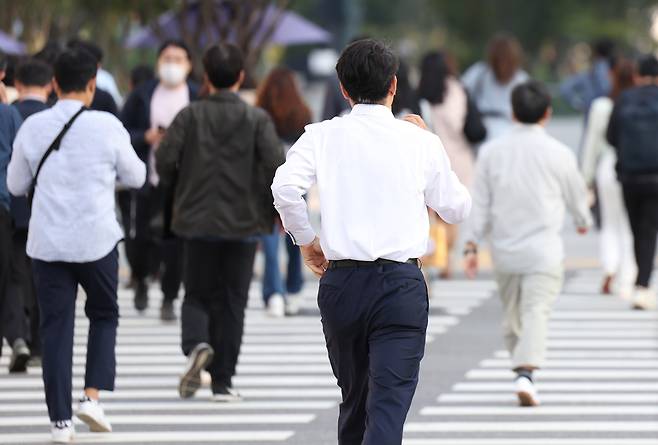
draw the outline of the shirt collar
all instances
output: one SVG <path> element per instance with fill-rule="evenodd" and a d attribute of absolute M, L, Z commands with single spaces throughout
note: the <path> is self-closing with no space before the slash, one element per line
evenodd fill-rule
<path fill-rule="evenodd" d="M 73 99 L 60 99 L 56 102 L 55 106 L 62 107 L 68 109 L 78 109 L 85 104 L 81 101 Z"/>
<path fill-rule="evenodd" d="M 389 117 L 394 118 L 391 109 L 383 105 L 377 104 L 355 104 L 350 114 L 355 115 L 365 115 L 376 116 Z"/>
<path fill-rule="evenodd" d="M 517 131 L 534 131 L 545 132 L 545 127 L 539 124 L 531 124 L 523 123 L 516 121 L 518 122 L 514 122 L 514 129 Z"/>

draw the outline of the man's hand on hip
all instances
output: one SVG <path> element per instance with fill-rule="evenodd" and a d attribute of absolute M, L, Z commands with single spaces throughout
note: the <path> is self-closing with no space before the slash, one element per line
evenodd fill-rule
<path fill-rule="evenodd" d="M 300 247 L 303 258 L 306 265 L 316 276 L 321 277 L 327 269 L 329 265 L 329 263 L 325 257 L 321 247 L 319 238 L 316 237 L 311 243 Z"/>

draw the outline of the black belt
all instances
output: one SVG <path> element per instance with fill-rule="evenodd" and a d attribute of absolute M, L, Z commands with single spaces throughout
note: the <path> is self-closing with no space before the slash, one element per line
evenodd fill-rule
<path fill-rule="evenodd" d="M 419 267 L 419 259 L 412 258 L 404 262 L 400 262 L 386 259 L 379 259 L 372 261 L 347 260 L 336 260 L 330 261 L 328 269 L 351 267 L 364 267 L 380 265 L 393 264 L 413 264 Z"/>

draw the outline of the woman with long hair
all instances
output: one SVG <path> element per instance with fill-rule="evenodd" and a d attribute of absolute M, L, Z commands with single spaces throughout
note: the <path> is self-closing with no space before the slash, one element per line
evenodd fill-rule
<path fill-rule="evenodd" d="M 304 127 L 311 122 L 312 118 L 310 110 L 303 99 L 293 71 L 284 67 L 279 67 L 272 70 L 260 86 L 257 92 L 256 105 L 267 111 L 273 120 L 277 133 L 283 143 L 288 148 L 299 138 L 304 131 Z M 293 296 L 300 292 L 303 285 L 302 264 L 300 251 L 286 235 L 285 240 L 288 256 L 287 274 L 285 284 L 282 278 L 278 260 L 279 247 L 282 239 L 280 224 L 276 223 L 271 234 L 263 236 L 261 240 L 265 258 L 265 269 L 263 281 L 263 297 L 268 315 L 275 317 L 282 317 L 287 314 L 292 315 L 296 314 L 299 309 L 297 298 Z"/>
<path fill-rule="evenodd" d="M 523 51 L 519 42 L 514 36 L 504 33 L 500 33 L 493 36 L 488 45 L 486 59 L 471 66 L 464 74 L 461 80 L 475 102 L 483 117 L 487 128 L 487 139 L 494 138 L 509 129 L 513 120 L 511 105 L 511 92 L 515 87 L 529 78 L 528 74 L 522 69 Z"/>
<path fill-rule="evenodd" d="M 448 56 L 444 52 L 434 51 L 424 55 L 421 64 L 421 74 L 417 95 L 420 101 L 421 114 L 429 129 L 439 136 L 450 160 L 453 169 L 463 184 L 470 188 L 473 179 L 475 158 L 473 148 L 467 139 L 464 131 L 468 110 L 468 96 L 464 88 L 458 79 Z M 447 247 L 447 256 L 442 277 L 447 278 L 451 276 L 450 260 L 452 251 L 458 236 L 458 226 L 443 224 Z M 442 248 L 436 239 L 434 249 Z M 438 218 L 433 218 L 435 223 L 442 224 Z"/>
<path fill-rule="evenodd" d="M 636 66 L 631 60 L 621 59 L 614 64 L 610 72 L 612 88 L 609 96 L 597 98 L 592 103 L 589 114 L 583 146 L 583 155 L 582 172 L 589 186 L 593 188 L 595 183 L 601 211 L 600 256 L 605 275 L 602 287 L 602 294 L 615 293 L 625 298 L 630 298 L 637 270 L 633 250 L 633 240 L 620 186 L 615 169 L 617 158 L 614 148 L 606 141 L 606 132 L 615 99 L 625 90 L 635 85 L 636 73 Z"/>

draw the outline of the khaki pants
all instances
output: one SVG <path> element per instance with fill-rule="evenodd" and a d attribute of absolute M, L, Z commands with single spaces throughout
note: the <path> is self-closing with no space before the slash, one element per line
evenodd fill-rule
<path fill-rule="evenodd" d="M 521 367 L 542 367 L 545 357 L 548 322 L 552 307 L 561 289 L 563 281 L 563 270 L 561 266 L 550 271 L 525 274 L 514 274 L 496 273 L 496 278 L 503 307 L 504 316 L 503 323 L 504 339 L 512 361 L 512 370 Z"/>

